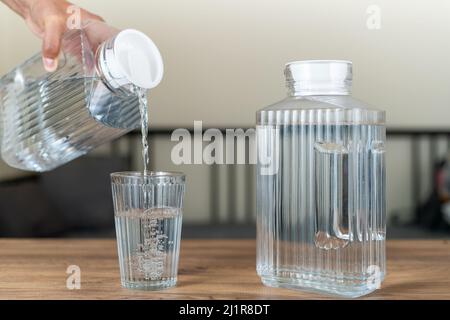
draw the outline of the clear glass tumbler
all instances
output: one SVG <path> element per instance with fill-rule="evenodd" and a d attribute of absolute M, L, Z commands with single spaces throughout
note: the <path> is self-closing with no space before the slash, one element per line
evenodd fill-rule
<path fill-rule="evenodd" d="M 176 286 L 180 244 L 180 240 L 182 220 L 182 208 L 185 185 L 185 175 L 181 173 L 169 172 L 149 172 L 145 175 L 141 172 L 122 172 L 111 174 L 112 190 L 115 214 L 116 234 L 122 287 L 129 288 L 155 290 Z"/>

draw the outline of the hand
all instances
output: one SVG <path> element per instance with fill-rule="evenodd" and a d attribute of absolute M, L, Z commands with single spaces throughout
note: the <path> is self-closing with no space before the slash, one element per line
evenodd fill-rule
<path fill-rule="evenodd" d="M 58 58 L 61 48 L 62 37 L 67 28 L 67 22 L 73 13 L 70 9 L 74 5 L 69 2 L 64 0 L 1 0 L 18 14 L 22 16 L 33 33 L 43 40 L 42 47 L 43 64 L 47 71 L 52 72 L 56 70 L 58 65 Z M 103 21 L 102 18 L 85 10 L 80 9 L 80 22 L 91 20 L 96 20 Z"/>

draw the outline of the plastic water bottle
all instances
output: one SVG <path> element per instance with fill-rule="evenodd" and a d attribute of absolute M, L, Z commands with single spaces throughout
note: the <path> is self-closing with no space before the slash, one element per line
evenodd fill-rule
<path fill-rule="evenodd" d="M 258 151 L 257 186 L 257 271 L 263 283 L 269 286 L 309 290 L 350 297 L 361 296 L 378 289 L 386 273 L 385 250 L 386 227 L 385 217 L 385 112 L 370 108 L 350 96 L 352 77 L 352 63 L 345 61 L 300 61 L 287 64 L 285 73 L 289 94 L 287 98 L 262 110 L 257 113 L 257 141 Z"/>
<path fill-rule="evenodd" d="M 0 79 L 0 123 L 1 155 L 4 161 L 13 167 L 24 170 L 37 171 L 48 171 L 66 163 L 109 141 L 139 127 L 141 123 L 139 94 L 158 85 L 163 76 L 163 65 L 161 56 L 156 46 L 145 34 L 131 29 L 120 31 L 100 22 L 90 22 L 82 28 L 69 31 L 64 35 L 58 69 L 51 74 L 44 70 L 40 54 L 35 55 Z"/>

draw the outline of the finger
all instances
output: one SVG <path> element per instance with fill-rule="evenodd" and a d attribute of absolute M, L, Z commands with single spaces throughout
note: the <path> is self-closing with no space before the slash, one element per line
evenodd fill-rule
<path fill-rule="evenodd" d="M 58 18 L 50 17 L 45 20 L 44 27 L 44 34 L 42 50 L 43 59 L 44 67 L 48 72 L 52 72 L 56 70 L 58 65 L 58 58 L 61 48 L 62 37 L 65 31 L 66 27 L 64 19 Z"/>

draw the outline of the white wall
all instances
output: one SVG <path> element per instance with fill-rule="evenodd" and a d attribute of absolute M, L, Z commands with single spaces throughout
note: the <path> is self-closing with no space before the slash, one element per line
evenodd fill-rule
<path fill-rule="evenodd" d="M 122 1 L 100 0 L 81 0 L 75 2 L 101 15 L 112 24 L 122 28 L 131 27 L 141 29 L 150 35 L 161 49 L 166 65 L 166 75 L 162 84 L 153 94 L 151 116 L 153 125 L 161 127 L 178 125 L 192 126 L 192 120 L 204 120 L 206 125 L 217 126 L 225 125 L 248 126 L 253 125 L 255 111 L 265 105 L 282 97 L 285 93 L 282 72 L 283 64 L 289 60 L 322 58 L 347 59 L 354 61 L 355 73 L 354 95 L 387 110 L 390 125 L 417 126 L 448 126 L 450 122 L 450 40 L 450 0 L 370 0 L 316 0 L 312 1 L 286 0 L 170 0 L 132 0 Z M 2 5 L 0 11 L 0 50 L 0 73 L 3 73 L 40 48 L 39 44 L 26 29 L 25 25 Z M 381 30 L 368 30 L 366 8 L 372 4 L 380 5 L 381 13 Z"/>

